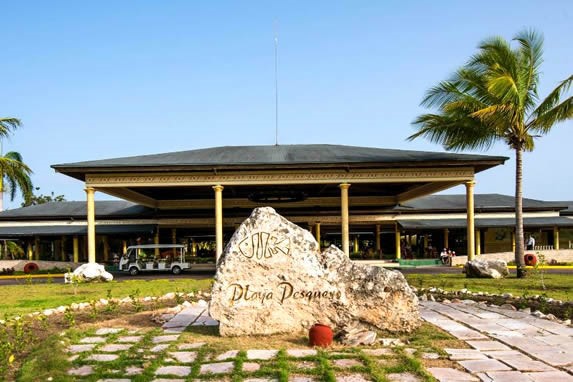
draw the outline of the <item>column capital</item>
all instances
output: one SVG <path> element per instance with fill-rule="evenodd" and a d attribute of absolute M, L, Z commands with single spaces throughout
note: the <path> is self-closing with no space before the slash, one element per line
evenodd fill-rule
<path fill-rule="evenodd" d="M 475 186 L 476 182 L 475 180 L 471 180 L 466 182 L 465 183 L 466 187 L 471 188 L 469 187 L 473 188 Z"/>
<path fill-rule="evenodd" d="M 95 188 L 90 186 L 86 186 L 84 189 L 85 192 L 88 193 L 93 193 L 95 192 Z"/>
<path fill-rule="evenodd" d="M 212 188 L 215 192 L 219 192 L 223 191 L 224 187 L 221 185 L 216 185 L 212 186 Z"/>
<path fill-rule="evenodd" d="M 338 185 L 339 188 L 343 190 L 346 190 L 352 185 L 348 183 L 342 183 Z"/>

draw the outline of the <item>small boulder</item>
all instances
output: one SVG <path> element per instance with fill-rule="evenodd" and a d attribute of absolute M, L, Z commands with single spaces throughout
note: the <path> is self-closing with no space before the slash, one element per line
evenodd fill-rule
<path fill-rule="evenodd" d="M 96 263 L 88 263 L 82 265 L 77 268 L 73 272 L 69 272 L 64 275 L 65 283 L 82 282 L 105 281 L 113 281 L 113 275 L 106 271 L 104 266 Z"/>
<path fill-rule="evenodd" d="M 465 273 L 467 278 L 492 278 L 497 279 L 507 277 L 509 273 L 506 262 L 502 260 L 475 260 L 471 261 L 468 261 L 464 266 L 463 272 Z"/>

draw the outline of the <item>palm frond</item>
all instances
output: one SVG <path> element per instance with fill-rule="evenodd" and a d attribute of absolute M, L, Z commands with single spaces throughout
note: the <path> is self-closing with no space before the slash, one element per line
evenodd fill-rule
<path fill-rule="evenodd" d="M 529 129 L 534 132 L 545 134 L 550 131 L 552 127 L 556 124 L 573 118 L 573 95 L 551 109 L 546 111 L 528 124 Z"/>
<path fill-rule="evenodd" d="M 530 115 L 530 119 L 537 119 L 543 116 L 547 112 L 555 107 L 560 101 L 562 95 L 568 92 L 571 87 L 573 83 L 573 74 L 567 78 L 559 83 L 559 84 L 538 106 Z"/>
<path fill-rule="evenodd" d="M 21 126 L 21 122 L 19 119 L 15 118 L 0 118 L 0 136 L 5 137 L 7 136 L 19 127 Z"/>
<path fill-rule="evenodd" d="M 22 158 L 20 154 L 15 152 L 10 152 L 0 158 L 0 171 L 3 175 L 3 180 L 6 181 L 8 190 L 10 194 L 10 200 L 14 200 L 19 189 L 24 199 L 27 200 L 33 195 L 33 184 L 30 175 L 32 174 L 32 170 L 27 165 L 22 162 Z M 20 160 L 14 158 L 19 158 Z"/>

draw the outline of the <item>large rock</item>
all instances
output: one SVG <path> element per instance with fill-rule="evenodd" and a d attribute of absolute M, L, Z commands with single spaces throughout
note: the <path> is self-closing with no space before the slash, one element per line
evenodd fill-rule
<path fill-rule="evenodd" d="M 70 283 L 74 281 L 81 282 L 104 281 L 113 281 L 113 275 L 105 270 L 105 266 L 95 263 L 88 263 L 82 265 L 77 268 L 71 273 L 69 272 L 64 275 L 65 283 Z"/>
<path fill-rule="evenodd" d="M 303 229 L 285 219 L 269 207 L 255 209 L 249 218 L 242 223 L 231 239 L 218 263 L 209 310 L 210 315 L 220 322 L 220 335 L 227 336 L 285 333 L 306 330 L 315 323 L 319 322 L 331 325 L 336 332 L 352 324 L 398 332 L 409 332 L 419 326 L 420 321 L 417 298 L 400 272 L 354 263 L 341 251 L 333 245 L 320 254 L 317 242 L 309 231 Z"/>
<path fill-rule="evenodd" d="M 506 262 L 502 260 L 474 260 L 472 261 L 468 261 L 464 266 L 463 272 L 465 273 L 467 278 L 492 278 L 497 279 L 506 277 L 510 274 Z"/>

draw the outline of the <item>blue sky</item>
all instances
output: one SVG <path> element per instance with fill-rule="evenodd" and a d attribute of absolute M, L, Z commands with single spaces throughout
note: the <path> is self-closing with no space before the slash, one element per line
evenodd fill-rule
<path fill-rule="evenodd" d="M 481 39 L 497 34 L 509 39 L 526 27 L 536 28 L 545 35 L 545 57 L 540 92 L 542 96 L 573 72 L 573 3 L 569 1 L 371 1 L 200 2 L 188 1 L 26 1 L 2 2 L 2 43 L 0 115 L 19 117 L 25 125 L 4 144 L 4 151 L 19 151 L 34 171 L 33 180 L 42 193 L 64 194 L 68 200 L 84 200 L 83 183 L 54 172 L 49 166 L 53 164 L 228 145 L 262 145 L 275 143 L 274 52 L 274 29 L 279 31 L 279 144 L 324 143 L 411 150 L 442 151 L 441 147 L 423 140 L 408 142 L 404 139 L 414 131 L 410 122 L 425 110 L 418 105 L 427 89 L 450 75 L 472 55 Z M 525 155 L 524 196 L 548 200 L 573 200 L 573 177 L 568 155 L 573 149 L 573 122 L 560 125 L 537 142 L 536 151 Z M 514 194 L 514 154 L 500 144 L 486 154 L 511 156 L 506 165 L 477 175 L 477 193 Z M 8 208 L 18 208 L 20 201 L 6 203 Z M 96 200 L 109 199 L 105 194 L 96 193 Z M 464 192 L 458 187 L 452 193 Z"/>

